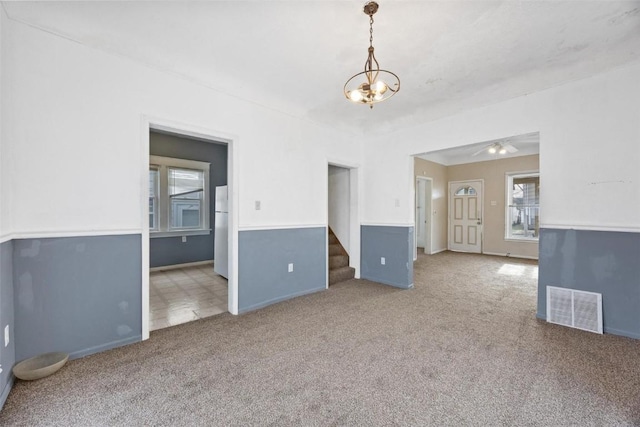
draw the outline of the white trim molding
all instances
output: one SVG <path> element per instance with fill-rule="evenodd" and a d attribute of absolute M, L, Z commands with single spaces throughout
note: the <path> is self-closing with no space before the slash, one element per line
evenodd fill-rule
<path fill-rule="evenodd" d="M 185 263 L 169 265 L 156 267 L 152 267 L 148 270 L 151 272 L 179 269 L 182 268 L 195 267 L 200 266 L 213 265 L 214 260 L 207 260 L 203 261 Z"/>
<path fill-rule="evenodd" d="M 310 228 L 318 228 L 322 227 L 326 228 L 329 226 L 326 224 L 299 224 L 295 225 L 268 225 L 246 226 L 240 226 L 238 231 L 248 231 L 271 230 L 295 229 Z"/>
<path fill-rule="evenodd" d="M 484 255 L 499 256 L 507 258 L 514 258 L 525 259 L 538 260 L 538 257 L 529 256 L 510 253 L 502 253 L 486 252 L 481 253 Z"/>
<path fill-rule="evenodd" d="M 337 159 L 327 157 L 327 163 L 328 165 L 340 167 L 348 169 L 356 169 L 361 167 L 360 164 L 356 163 L 348 162 L 350 161 L 336 160 Z"/>
<path fill-rule="evenodd" d="M 142 234 L 142 229 L 117 229 L 115 230 L 80 230 L 72 231 L 66 230 L 18 232 L 7 234 L 0 237 L 0 244 L 10 240 L 27 239 L 61 238 L 70 237 L 84 237 L 118 235 L 125 235 Z"/>
<path fill-rule="evenodd" d="M 556 229 L 573 230 L 596 231 L 623 232 L 640 233 L 640 226 L 627 226 L 605 225 L 588 225 L 584 224 L 580 225 L 548 224 L 540 224 L 539 229 Z"/>
<path fill-rule="evenodd" d="M 363 222 L 359 224 L 362 226 L 375 226 L 394 227 L 414 227 L 414 223 L 377 223 L 367 222 Z"/>
<path fill-rule="evenodd" d="M 539 244 L 539 237 L 535 237 L 537 238 L 504 238 L 504 241 L 514 243 L 528 243 Z"/>

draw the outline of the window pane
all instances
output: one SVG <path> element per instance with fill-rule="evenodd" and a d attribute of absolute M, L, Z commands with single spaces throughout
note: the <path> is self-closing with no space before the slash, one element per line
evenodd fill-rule
<path fill-rule="evenodd" d="M 539 193 L 539 177 L 528 177 L 522 178 L 513 178 L 512 199 L 512 205 L 523 206 L 527 206 L 538 205 Z"/>
<path fill-rule="evenodd" d="M 171 198 L 178 197 L 182 199 L 203 199 L 204 181 L 204 175 L 203 171 L 185 169 L 169 168 L 169 194 Z"/>
<path fill-rule="evenodd" d="M 170 228 L 176 229 L 191 228 L 200 228 L 202 216 L 201 207 L 204 196 L 204 172 L 200 170 L 169 168 L 168 172 L 170 203 Z"/>
<path fill-rule="evenodd" d="M 199 228 L 201 223 L 201 200 L 177 199 L 175 198 L 171 200 L 171 228 Z"/>
<path fill-rule="evenodd" d="M 157 208 L 156 198 L 158 194 L 159 176 L 159 171 L 152 167 L 149 171 L 149 228 L 153 230 L 157 228 L 156 218 Z"/>
<path fill-rule="evenodd" d="M 149 172 L 149 197 L 153 197 L 157 196 L 157 188 L 159 173 L 157 169 L 150 169 Z"/>
<path fill-rule="evenodd" d="M 513 237 L 528 237 L 526 238 L 538 237 L 539 219 L 539 208 L 535 207 L 527 207 L 523 208 L 511 207 L 511 225 L 510 236 Z"/>
<path fill-rule="evenodd" d="M 149 228 L 151 229 L 155 229 L 155 202 L 154 198 L 149 197 Z"/>
<path fill-rule="evenodd" d="M 462 186 L 464 187 L 460 187 L 456 192 L 455 195 L 474 195 L 476 194 L 476 190 L 473 187 L 469 186 Z"/>

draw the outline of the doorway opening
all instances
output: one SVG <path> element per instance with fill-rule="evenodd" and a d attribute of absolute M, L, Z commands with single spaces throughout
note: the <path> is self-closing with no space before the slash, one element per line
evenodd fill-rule
<path fill-rule="evenodd" d="M 432 218 L 433 214 L 432 203 L 432 198 L 433 178 L 419 176 L 416 178 L 415 211 L 415 245 L 414 259 L 417 259 L 417 253 L 420 248 L 424 254 L 432 254 Z"/>
<path fill-rule="evenodd" d="M 538 229 L 540 222 L 540 180 L 539 165 L 540 133 L 534 132 L 423 153 L 414 155 L 414 183 L 416 190 L 416 248 L 422 235 L 421 224 L 421 189 L 420 178 L 431 178 L 432 201 L 431 212 L 431 254 L 448 250 L 529 259 L 538 259 Z"/>
<path fill-rule="evenodd" d="M 359 277 L 360 235 L 358 220 L 358 198 L 357 194 L 358 182 L 358 169 L 340 164 L 329 163 L 327 177 L 327 287 L 335 284 Z"/>
<path fill-rule="evenodd" d="M 237 198 L 234 194 L 233 142 L 235 138 L 194 127 L 156 119 L 144 118 L 142 146 L 146 159 L 143 172 L 142 305 L 142 325 L 143 339 L 147 339 L 151 331 L 227 312 L 237 314 Z"/>
<path fill-rule="evenodd" d="M 150 148 L 149 171 L 150 286 L 149 290 L 150 326 L 151 331 L 223 313 L 228 311 L 228 258 L 226 253 L 228 244 L 227 171 L 227 144 L 195 138 L 164 131 L 151 130 L 149 137 Z"/>

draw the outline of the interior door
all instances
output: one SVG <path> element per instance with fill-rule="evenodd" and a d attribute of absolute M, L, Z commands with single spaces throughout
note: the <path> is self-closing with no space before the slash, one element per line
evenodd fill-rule
<path fill-rule="evenodd" d="M 483 185 L 482 181 L 476 180 L 472 181 L 449 182 L 449 249 L 455 251 L 482 253 L 482 229 L 483 225 L 482 214 L 483 210 L 482 203 L 483 199 L 482 195 Z"/>

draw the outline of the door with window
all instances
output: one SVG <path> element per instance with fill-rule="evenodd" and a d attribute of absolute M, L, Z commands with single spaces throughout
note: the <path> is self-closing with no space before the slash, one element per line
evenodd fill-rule
<path fill-rule="evenodd" d="M 449 182 L 449 250 L 465 252 L 482 253 L 482 233 L 483 221 L 482 217 L 483 209 L 482 202 L 483 184 L 482 180 L 475 180 L 471 181 Z"/>

